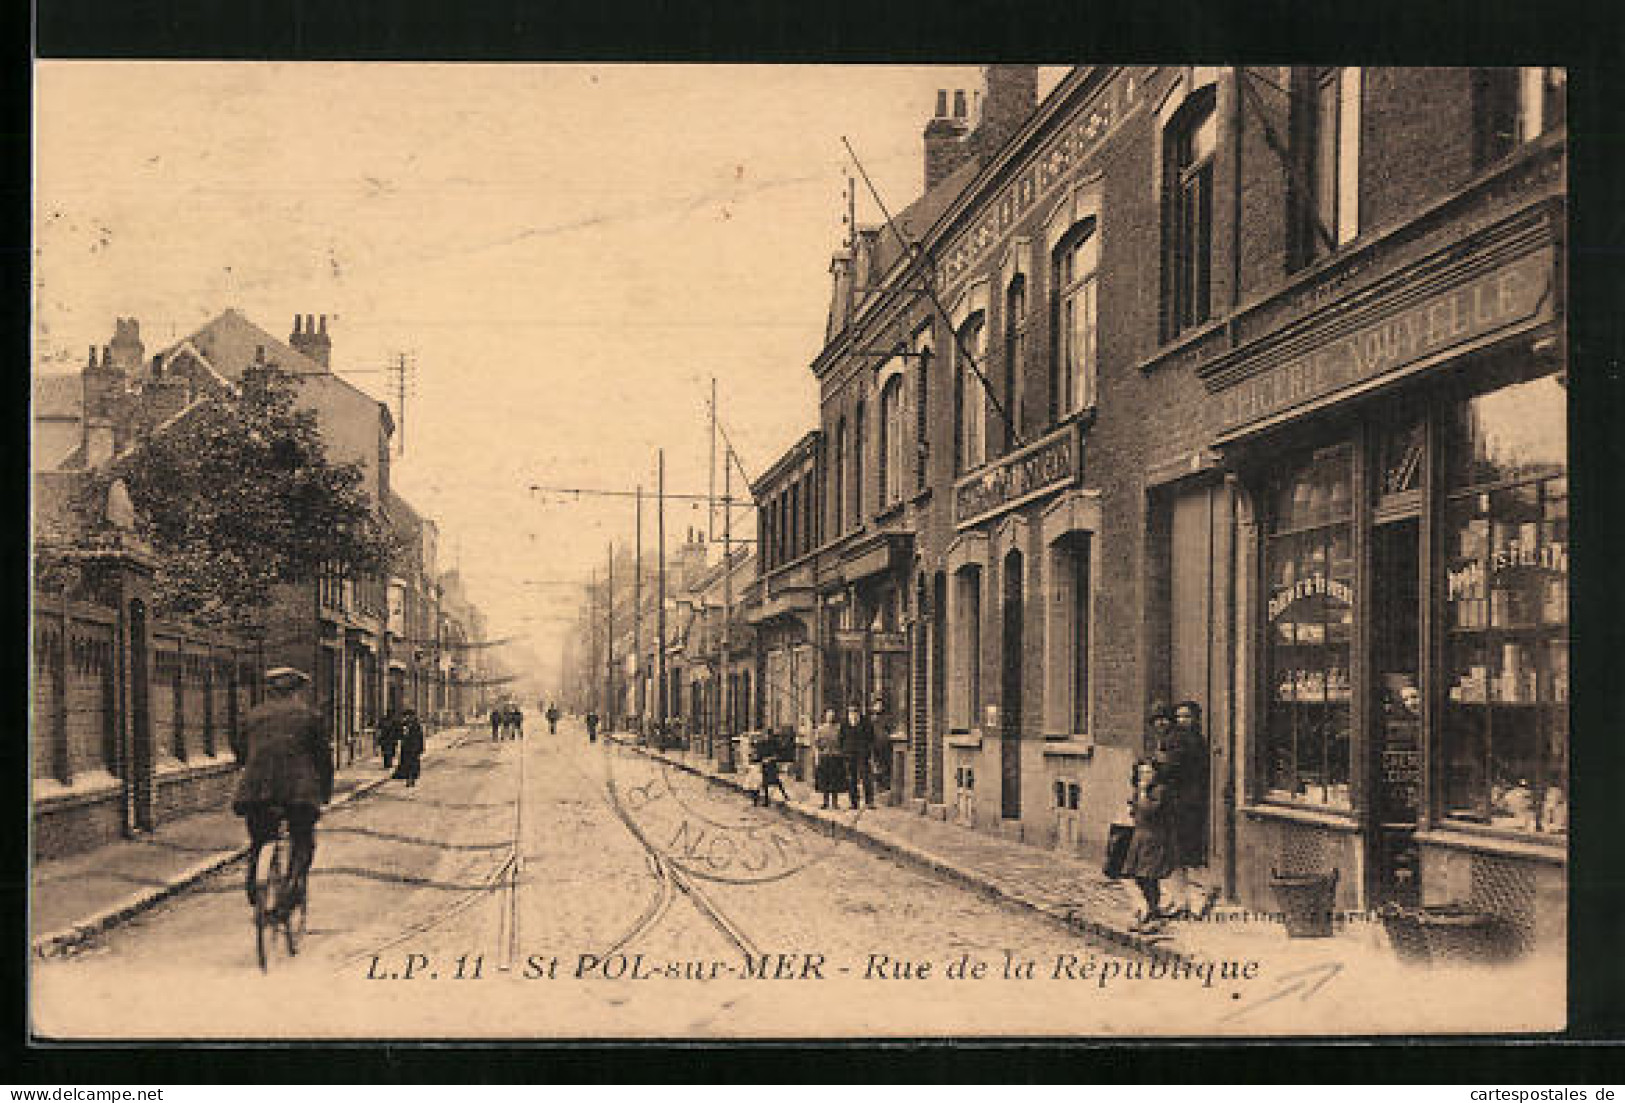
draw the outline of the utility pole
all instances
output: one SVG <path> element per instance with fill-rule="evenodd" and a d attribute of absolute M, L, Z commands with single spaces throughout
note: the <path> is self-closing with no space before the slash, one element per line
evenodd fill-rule
<path fill-rule="evenodd" d="M 646 696 L 644 688 L 646 672 L 642 665 L 641 636 L 642 611 L 641 607 L 642 547 L 641 533 L 642 517 L 642 503 L 641 484 L 637 489 L 633 602 L 634 614 L 634 628 L 633 651 L 637 682 L 633 697 L 633 702 L 638 720 L 639 734 L 643 734 L 643 721 L 646 714 Z"/>
<path fill-rule="evenodd" d="M 712 376 L 709 409 L 710 433 L 710 446 L 707 529 L 707 545 L 713 544 L 715 536 L 714 527 L 716 481 L 715 477 L 717 437 L 717 394 L 716 379 Z"/>
<path fill-rule="evenodd" d="M 398 419 L 397 433 L 398 455 L 404 455 L 404 442 L 406 418 L 406 392 L 407 358 L 403 351 L 399 355 L 395 370 L 397 387 Z"/>
<path fill-rule="evenodd" d="M 607 628 L 606 645 L 607 651 L 604 720 L 606 730 L 613 730 L 613 720 L 615 712 L 615 694 L 614 603 L 614 546 L 611 540 L 609 547 L 608 587 L 607 596 Z"/>
<path fill-rule="evenodd" d="M 718 769 L 722 772 L 734 772 L 732 730 L 733 694 L 732 690 L 731 665 L 732 573 L 731 552 L 731 469 L 725 461 L 724 466 L 723 520 L 724 524 L 723 588 L 724 592 L 724 618 L 722 638 L 721 679 L 721 711 L 720 734 L 723 746 L 718 758 Z"/>
<path fill-rule="evenodd" d="M 661 448 L 658 453 L 657 514 L 658 597 L 656 650 L 657 656 L 657 716 L 658 730 L 663 733 L 667 716 L 666 623 L 666 575 L 664 527 L 664 452 Z"/>

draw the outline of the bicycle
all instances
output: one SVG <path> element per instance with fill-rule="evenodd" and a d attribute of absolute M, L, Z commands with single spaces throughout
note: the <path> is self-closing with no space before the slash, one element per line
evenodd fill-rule
<path fill-rule="evenodd" d="M 271 952 L 268 945 L 276 941 L 277 928 L 281 929 L 288 956 L 297 956 L 300 939 L 306 934 L 308 918 L 308 899 L 297 892 L 298 886 L 294 870 L 291 838 L 285 826 L 279 826 L 276 837 L 260 849 L 254 876 L 254 916 L 258 962 L 263 973 L 268 971 Z"/>

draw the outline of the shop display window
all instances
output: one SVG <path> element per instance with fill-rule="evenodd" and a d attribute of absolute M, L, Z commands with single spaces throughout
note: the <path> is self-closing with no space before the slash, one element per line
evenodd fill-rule
<path fill-rule="evenodd" d="M 1556 377 L 1545 377 L 1472 398 L 1453 407 L 1446 432 L 1446 462 L 1449 478 L 1442 535 L 1444 696 L 1439 744 L 1440 794 L 1444 816 L 1452 819 L 1534 834 L 1561 834 L 1567 831 L 1568 665 L 1568 521 L 1566 464 L 1566 389 Z"/>
<path fill-rule="evenodd" d="M 1317 451 L 1274 488 L 1265 551 L 1267 594 L 1265 625 L 1266 716 L 1263 742 L 1262 783 L 1267 797 L 1341 810 L 1350 810 L 1350 753 L 1351 659 L 1355 576 L 1353 551 L 1352 448 L 1342 445 Z"/>

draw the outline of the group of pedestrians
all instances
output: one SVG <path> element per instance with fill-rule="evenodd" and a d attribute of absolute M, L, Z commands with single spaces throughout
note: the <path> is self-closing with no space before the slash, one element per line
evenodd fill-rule
<path fill-rule="evenodd" d="M 1195 893 L 1188 871 L 1205 865 L 1207 805 L 1209 778 L 1206 744 L 1201 727 L 1201 708 L 1195 701 L 1183 701 L 1173 708 L 1159 702 L 1149 713 L 1144 755 L 1134 764 L 1129 812 L 1133 827 L 1117 873 L 1134 881 L 1142 897 L 1133 929 L 1138 933 L 1155 933 L 1166 919 L 1206 917 L 1216 892 Z M 1171 895 L 1164 901 L 1163 881 L 1170 881 Z"/>
<path fill-rule="evenodd" d="M 405 781 L 408 787 L 414 787 L 421 773 L 421 762 L 425 745 L 424 728 L 413 707 L 388 711 L 378 726 L 377 739 L 385 770 L 393 769 L 393 778 Z"/>
<path fill-rule="evenodd" d="M 844 717 L 837 723 L 835 709 L 826 710 L 823 722 L 815 732 L 814 743 L 815 760 L 814 769 L 815 787 L 823 799 L 822 808 L 829 809 L 838 807 L 840 793 L 847 792 L 852 809 L 858 808 L 860 788 L 865 806 L 874 808 L 874 761 L 876 734 L 874 723 L 857 702 L 851 701 Z"/>
<path fill-rule="evenodd" d="M 494 706 L 489 717 L 492 741 L 519 739 L 523 737 L 523 710 L 516 704 Z"/>

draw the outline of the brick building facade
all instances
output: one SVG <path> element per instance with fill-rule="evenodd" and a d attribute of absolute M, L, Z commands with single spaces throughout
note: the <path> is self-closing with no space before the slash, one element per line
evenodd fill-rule
<path fill-rule="evenodd" d="M 926 812 L 1042 845 L 1096 850 L 1124 801 L 1152 701 L 1187 700 L 1200 707 L 1210 761 L 1204 880 L 1231 899 L 1271 908 L 1270 873 L 1337 873 L 1341 906 L 1464 900 L 1505 917 L 1528 941 L 1560 930 L 1566 858 L 1567 558 L 1562 298 L 1563 76 L 1546 70 L 1097 67 L 1075 69 L 1035 108 L 1021 67 L 990 67 L 985 97 L 943 94 L 924 136 L 926 193 L 888 225 L 858 230 L 836 260 L 827 344 L 812 365 L 821 387 L 817 465 L 822 487 L 816 546 L 799 559 L 764 558 L 762 592 L 810 589 L 821 705 L 879 697 L 901 774 L 893 794 Z M 769 548 L 779 539 L 777 506 L 762 514 Z"/>

